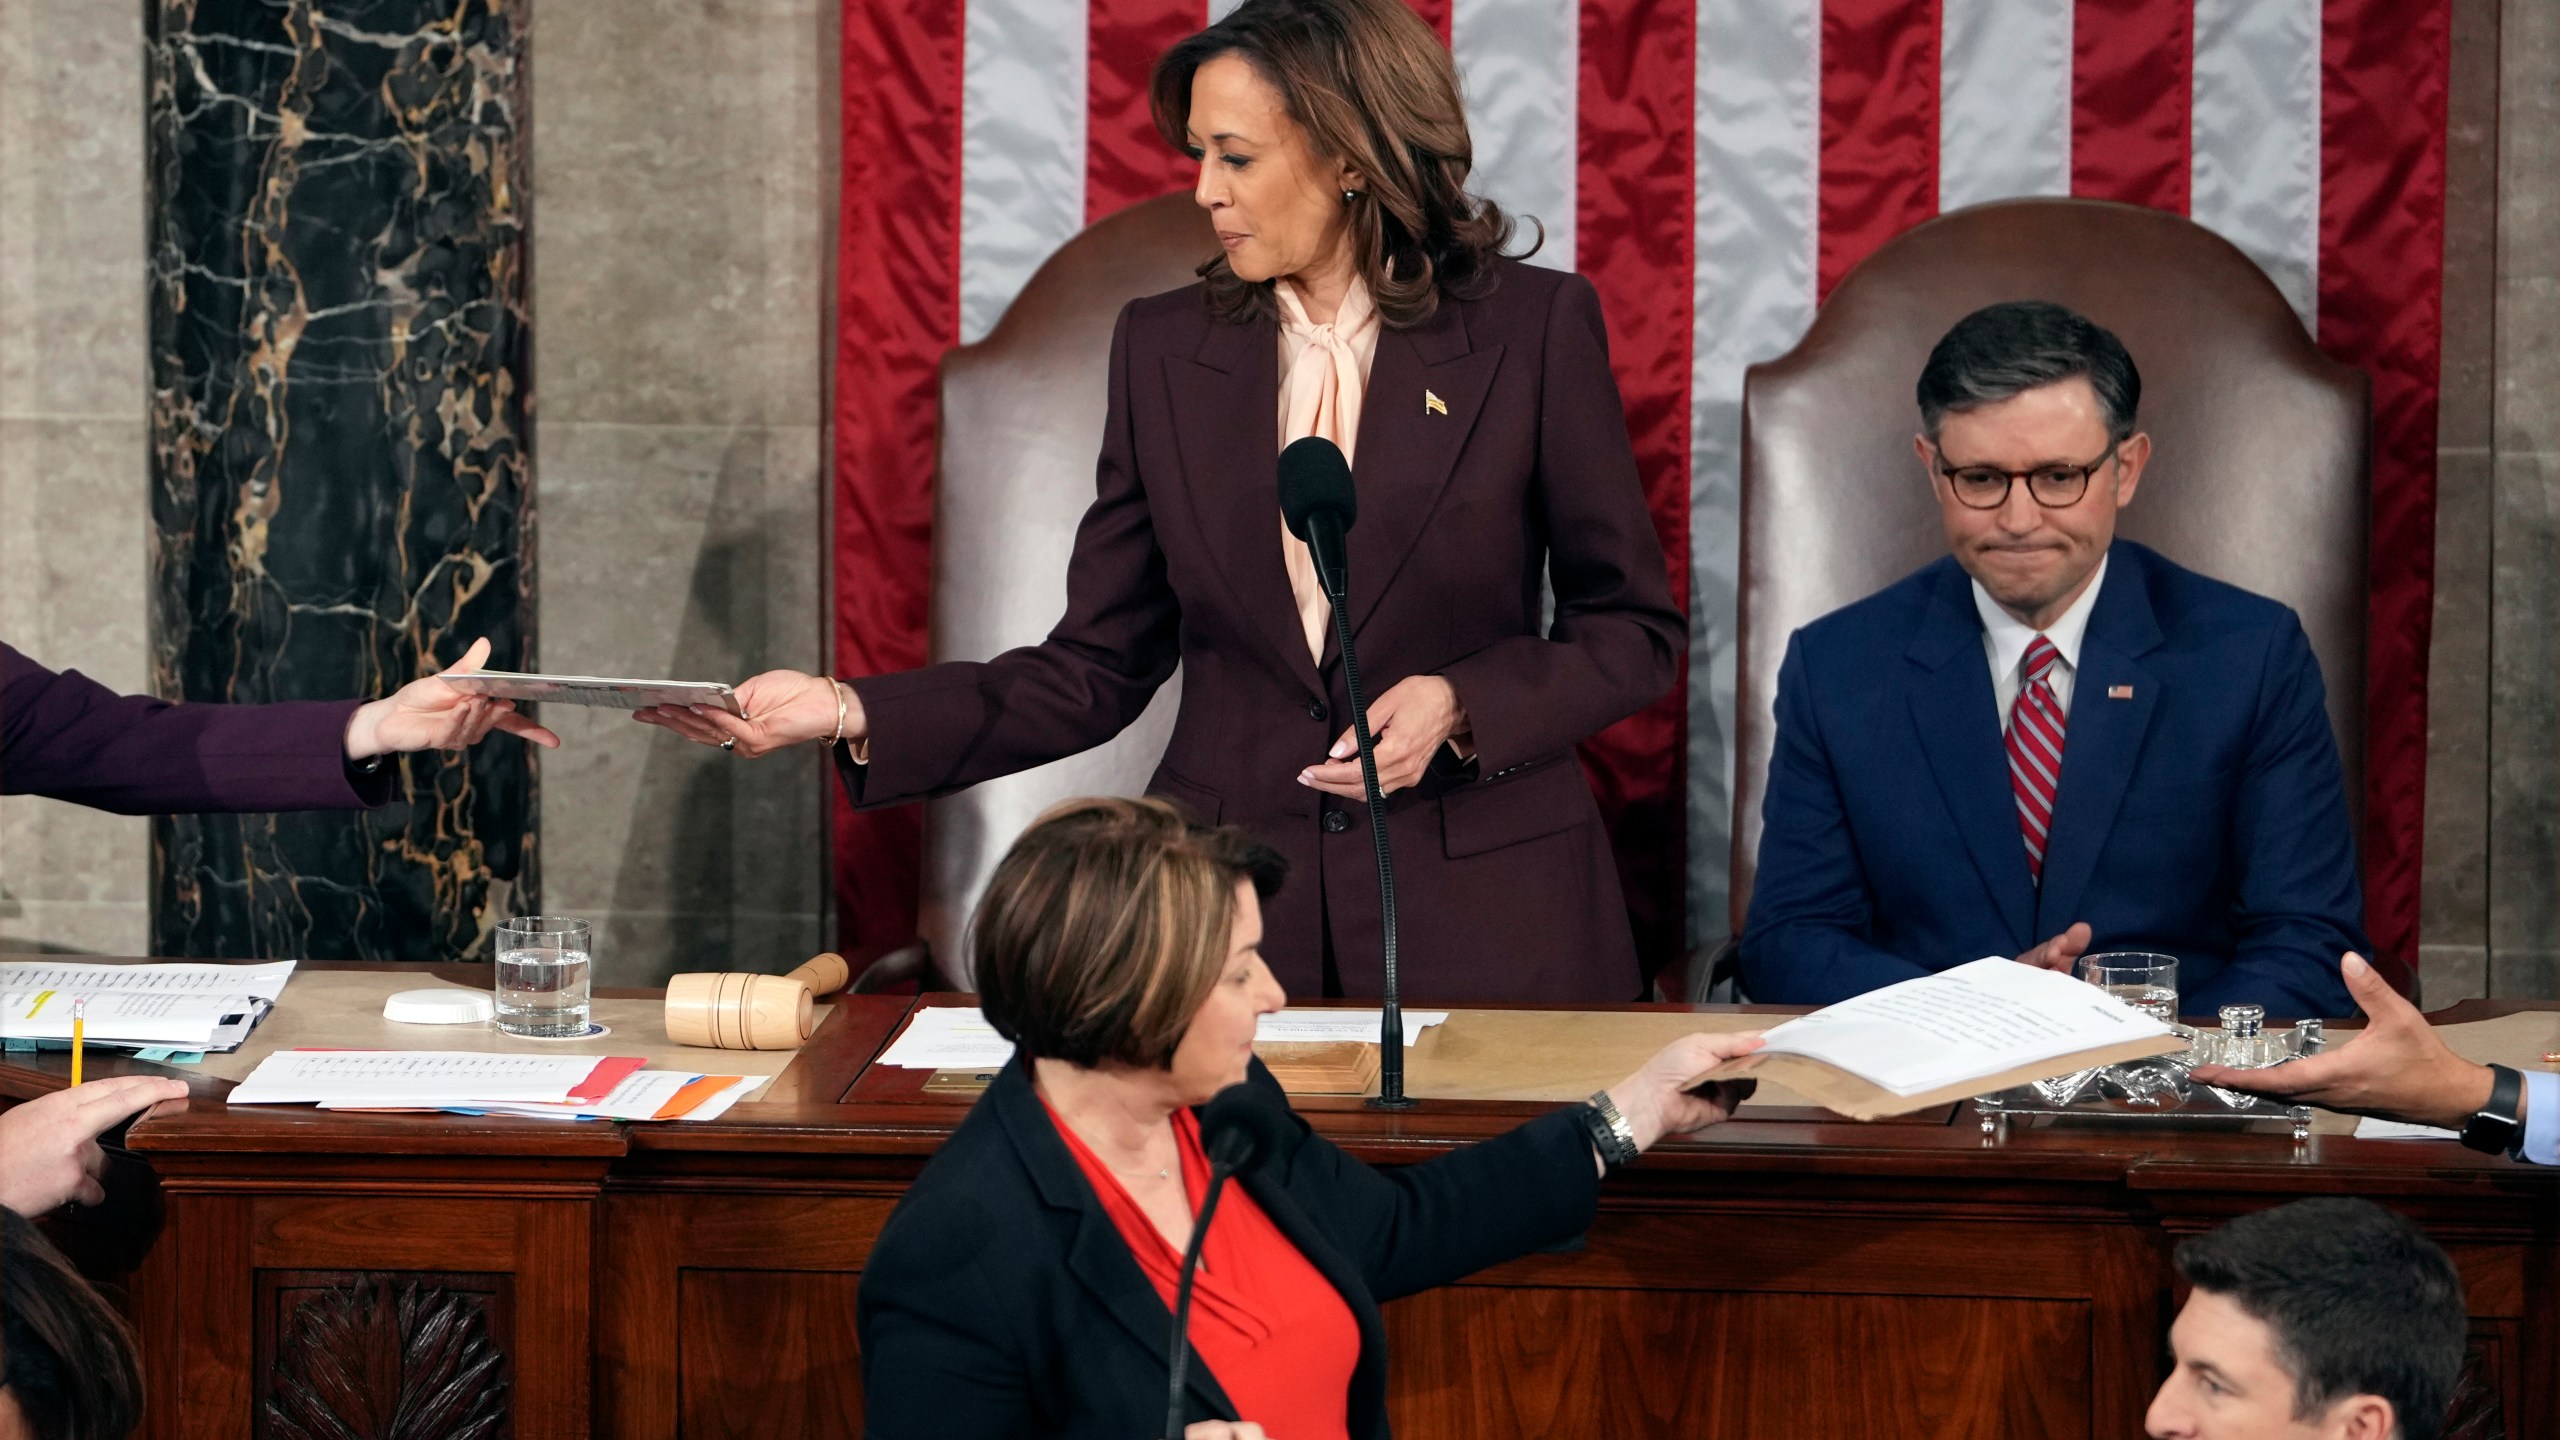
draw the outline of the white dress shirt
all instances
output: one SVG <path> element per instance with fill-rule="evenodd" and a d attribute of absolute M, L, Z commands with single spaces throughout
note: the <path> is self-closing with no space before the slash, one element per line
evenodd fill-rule
<path fill-rule="evenodd" d="M 2104 557 L 2085 590 L 2048 629 L 2039 633 L 2011 615 L 1992 598 L 1978 580 L 1972 581 L 1972 594 L 1984 628 L 1984 643 L 2004 735 L 2014 703 L 2023 686 L 2023 659 L 2036 634 L 2042 633 L 2058 652 L 2059 660 L 2046 677 L 2062 714 L 2069 715 L 2078 660 L 2089 618 L 2106 576 L 2107 561 Z"/>
<path fill-rule="evenodd" d="M 2526 1124 L 2515 1153 L 2526 1161 L 2546 1165 L 2560 1164 L 2560 1074 L 2544 1071 L 2526 1072 Z"/>

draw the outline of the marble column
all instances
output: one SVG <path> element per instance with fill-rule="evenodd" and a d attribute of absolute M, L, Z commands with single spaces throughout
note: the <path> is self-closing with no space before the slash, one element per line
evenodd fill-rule
<path fill-rule="evenodd" d="M 477 635 L 494 641 L 493 668 L 530 668 L 534 651 L 527 245 L 526 0 L 146 0 L 153 686 L 171 699 L 241 702 L 376 695 L 455 659 Z M 465 756 L 409 756 L 397 799 L 373 813 L 176 818 L 155 822 L 152 849 L 153 948 L 165 955 L 444 959 L 480 951 L 498 920 L 536 905 L 536 776 L 528 746 L 498 736 Z"/>

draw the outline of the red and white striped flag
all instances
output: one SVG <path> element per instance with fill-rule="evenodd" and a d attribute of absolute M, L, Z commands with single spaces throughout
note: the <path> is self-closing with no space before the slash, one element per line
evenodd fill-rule
<path fill-rule="evenodd" d="M 1886 239 L 1945 209 L 2008 196 L 2069 193 L 2188 213 L 2256 257 L 2328 352 L 2374 376 L 2375 432 L 2366 859 L 2368 930 L 2384 952 L 2415 958 L 2432 570 L 2448 0 L 1411 0 L 1456 56 L 1477 148 L 1476 190 L 1547 226 L 1540 262 L 1579 269 L 1602 295 L 1631 435 L 1693 639 L 1682 686 L 1662 704 L 1593 741 L 1584 758 L 1617 833 L 1641 947 L 1658 958 L 1728 927 L 1739 407 L 1743 368 L 1790 348 L 1838 278 Z M 947 347 L 983 336 L 1038 262 L 1092 218 L 1189 183 L 1188 165 L 1153 135 L 1145 81 L 1156 54 L 1233 5 L 1231 0 L 846 0 L 836 431 L 837 669 L 855 675 L 924 661 L 935 361 Z M 837 818 L 838 867 L 846 943 L 899 939 L 914 926 L 917 820 L 912 812 Z"/>

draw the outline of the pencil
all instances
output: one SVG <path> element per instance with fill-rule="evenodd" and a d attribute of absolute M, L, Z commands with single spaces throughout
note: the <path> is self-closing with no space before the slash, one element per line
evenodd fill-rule
<path fill-rule="evenodd" d="M 76 997 L 73 1002 L 72 1044 L 70 1086 L 77 1087 L 83 1083 L 85 1039 L 85 997 Z"/>

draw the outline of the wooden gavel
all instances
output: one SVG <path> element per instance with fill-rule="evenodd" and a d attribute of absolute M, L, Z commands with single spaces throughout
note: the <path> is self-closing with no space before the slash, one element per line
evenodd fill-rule
<path fill-rule="evenodd" d="M 814 997 L 841 990 L 849 980 L 849 966 L 842 956 L 831 952 L 820 954 L 781 976 L 751 973 L 691 973 L 672 976 L 666 991 L 664 1015 L 668 1037 L 683 1045 L 732 1050 L 783 1050 L 799 1048 L 814 1031 Z"/>

